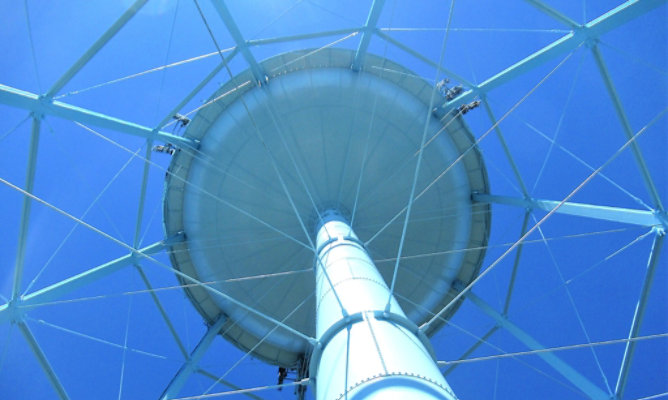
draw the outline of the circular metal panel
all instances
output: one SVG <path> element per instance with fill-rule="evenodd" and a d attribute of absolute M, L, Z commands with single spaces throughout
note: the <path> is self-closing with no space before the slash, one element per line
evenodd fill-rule
<path fill-rule="evenodd" d="M 451 286 L 456 279 L 466 284 L 477 274 L 484 250 L 463 250 L 485 247 L 490 221 L 488 206 L 471 203 L 471 192 L 488 192 L 485 168 L 462 119 L 453 112 L 440 119 L 429 109 L 434 88 L 412 73 L 388 60 L 368 55 L 360 71 L 350 70 L 354 52 L 340 49 L 325 49 L 316 53 L 296 52 L 278 56 L 261 63 L 269 78 L 262 86 L 254 85 L 250 71 L 235 77 L 211 97 L 213 103 L 199 112 L 188 127 L 186 135 L 201 142 L 197 153 L 183 148 L 174 156 L 167 179 L 165 198 L 165 226 L 168 236 L 183 230 L 188 241 L 172 245 L 171 260 L 176 268 L 234 299 L 311 337 L 314 333 L 313 229 L 318 211 L 335 207 L 350 216 L 353 226 L 387 282 L 391 281 L 419 154 L 422 158 L 396 285 L 395 293 L 408 318 L 419 325 L 448 303 L 457 293 Z M 223 313 L 230 317 L 222 335 L 235 344 L 261 358 L 277 364 L 292 365 L 310 348 L 307 341 L 203 288 L 190 285 L 186 290 L 196 307 L 208 321 Z M 425 128 L 428 142 L 420 152 L 420 144 Z M 436 92 L 434 106 L 444 101 Z"/>

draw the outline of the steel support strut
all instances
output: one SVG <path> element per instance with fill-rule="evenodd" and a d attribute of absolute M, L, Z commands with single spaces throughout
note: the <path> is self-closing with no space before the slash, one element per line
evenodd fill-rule
<path fill-rule="evenodd" d="M 54 371 L 45 355 L 31 331 L 25 322 L 22 321 L 17 324 L 20 330 L 30 347 L 54 389 L 61 400 L 68 400 L 69 398 L 62 384 Z"/>
<path fill-rule="evenodd" d="M 11 300 L 16 300 L 21 291 L 21 285 L 25 258 L 26 244 L 32 203 L 32 199 L 26 195 L 23 200 L 21 219 L 18 237 L 17 252 L 15 261 L 13 287 L 12 288 Z M 37 161 L 37 156 L 41 123 L 41 116 L 34 114 L 33 119 L 28 158 L 28 165 L 26 171 L 25 190 L 30 193 L 33 193 Z"/>
<path fill-rule="evenodd" d="M 35 94 L 8 86 L 0 84 L 0 104 L 5 104 L 14 107 L 29 110 L 39 114 L 50 115 L 79 122 L 85 124 L 89 124 L 148 139 L 152 138 L 177 145 L 191 147 L 196 147 L 195 143 L 190 139 L 154 129 L 79 107 L 57 101 L 51 101 Z"/>
<path fill-rule="evenodd" d="M 375 398 L 440 399 L 452 400 L 456 398 L 434 361 L 427 339 L 412 322 L 408 320 L 348 222 L 335 213 L 324 214 L 316 238 L 317 247 L 316 276 L 316 334 L 319 340 L 311 359 L 311 378 L 315 377 L 316 399 L 368 399 Z M 335 291 L 349 314 L 342 317 L 339 304 Z M 325 269 L 330 277 L 331 285 L 325 280 Z M 386 310 L 389 295 L 390 307 Z"/>
<path fill-rule="evenodd" d="M 354 71 L 358 71 L 363 62 L 365 56 L 369 45 L 375 30 L 376 30 L 376 26 L 386 0 L 374 0 L 372 5 L 365 25 L 362 30 L 362 33 L 359 45 L 355 54 L 353 62 L 351 67 Z"/>
<path fill-rule="evenodd" d="M 610 98 L 617 114 L 627 140 L 631 140 L 634 134 L 622 103 L 603 58 L 597 45 L 594 45 L 591 49 L 600 73 L 603 79 Z M 659 211 L 663 211 L 663 206 L 658 192 L 645 161 L 639 145 L 636 141 L 631 141 L 631 147 L 632 153 L 635 159 L 643 180 L 655 206 Z"/>
<path fill-rule="evenodd" d="M 578 23 L 562 13 L 550 6 L 539 0 L 524 0 L 542 12 L 546 14 L 565 25 L 573 29 L 580 27 Z"/>
<path fill-rule="evenodd" d="M 446 109 L 455 108 L 473 100 L 481 93 L 486 93 L 543 64 L 561 55 L 569 52 L 589 41 L 597 39 L 601 35 L 608 32 L 649 11 L 664 4 L 667 0 L 629 0 L 617 7 L 584 25 L 576 29 L 497 74 L 486 80 L 472 90 L 468 90 L 446 104 Z M 535 5 L 538 1 L 529 1 Z"/>
<path fill-rule="evenodd" d="M 165 400 L 170 399 L 178 395 L 181 389 L 191 375 L 198 370 L 198 366 L 201 359 L 206 353 L 214 338 L 220 331 L 227 319 L 222 313 L 218 318 L 209 328 L 189 357 L 185 362 L 171 381 L 160 397 L 161 400 Z"/>
<path fill-rule="evenodd" d="M 590 398 L 598 400 L 606 400 L 610 398 L 609 395 L 554 354 L 546 352 L 536 354 L 540 357 L 560 374 Z M 499 326 L 505 329 L 532 350 L 544 349 L 545 347 L 502 315 L 493 309 L 490 305 L 470 291 L 466 294 L 466 298 L 470 300 L 486 314 L 495 320 Z"/>
<path fill-rule="evenodd" d="M 265 80 L 266 74 L 251 52 L 239 28 L 224 2 L 223 0 L 211 0 L 211 1 L 226 27 L 232 38 L 236 44 L 236 47 L 249 65 L 256 82 L 260 83 Z"/>
<path fill-rule="evenodd" d="M 96 55 L 115 35 L 149 0 L 136 0 L 128 9 L 112 26 L 108 28 L 103 35 L 99 37 L 97 41 L 74 63 L 46 93 L 44 97 L 51 98 L 56 94 Z"/>
<path fill-rule="evenodd" d="M 136 255 L 130 254 L 116 259 L 73 276 L 21 297 L 13 307 L 18 307 L 20 311 L 12 311 L 11 306 L 7 304 L 0 306 L 0 323 L 6 322 L 12 319 L 12 314 L 17 312 L 20 314 L 25 309 L 58 300 L 67 294 L 81 287 L 88 285 L 136 262 Z M 143 248 L 137 251 L 144 255 L 154 254 L 164 249 L 167 244 L 163 241 L 161 241 Z"/>
<path fill-rule="evenodd" d="M 631 340 L 638 336 L 643 320 L 648 300 L 659 258 L 665 237 L 665 233 L 661 232 L 656 234 L 647 265 L 647 269 L 645 277 L 633 318 L 626 346 L 615 389 L 615 397 L 622 400 L 626 386 L 628 377 L 631 367 L 632 361 L 636 346 L 636 342 Z"/>
<path fill-rule="evenodd" d="M 662 226 L 668 228 L 665 218 L 660 213 L 644 210 L 631 209 L 570 202 L 564 202 L 556 211 L 556 213 L 608 221 L 618 222 L 648 227 L 655 226 Z M 530 199 L 516 197 L 482 194 L 474 194 L 472 197 L 474 201 L 486 203 L 492 203 L 508 205 L 529 209 L 538 209 L 549 212 L 559 205 L 561 201 Z"/>

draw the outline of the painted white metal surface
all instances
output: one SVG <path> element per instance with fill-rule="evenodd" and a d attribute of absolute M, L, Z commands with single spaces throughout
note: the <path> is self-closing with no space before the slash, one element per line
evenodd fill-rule
<path fill-rule="evenodd" d="M 325 49 L 305 59 L 306 50 L 282 55 L 259 63 L 270 76 L 268 83 L 257 86 L 250 70 L 234 78 L 213 95 L 217 105 L 203 109 L 188 126 L 185 136 L 200 143 L 198 155 L 184 148 L 173 157 L 165 195 L 165 224 L 167 233 L 184 231 L 188 242 L 174 245 L 171 259 L 176 268 L 308 336 L 315 336 L 315 306 L 312 264 L 315 252 L 313 225 L 318 212 L 331 206 L 354 215 L 354 229 L 376 257 L 386 259 L 395 255 L 403 225 L 404 213 L 427 116 L 428 140 L 422 151 L 422 169 L 418 178 L 410 226 L 411 236 L 404 244 L 404 255 L 432 253 L 444 249 L 484 248 L 489 228 L 488 204 L 471 204 L 472 191 L 488 192 L 485 170 L 467 127 L 459 117 L 436 118 L 428 106 L 434 87 L 393 62 L 370 54 L 365 57 L 362 70 L 350 70 L 356 52 L 342 49 Z M 467 282 L 477 273 L 484 250 L 450 252 L 431 258 L 402 260 L 395 291 L 408 319 L 421 324 L 457 295 L 450 285 L 456 280 Z M 227 301 L 195 286 L 185 289 L 202 315 L 211 322 L 221 311 L 231 319 L 222 332 L 227 339 L 271 363 L 293 366 L 311 349 L 311 343 Z M 378 264 L 384 281 L 391 282 L 395 261 Z M 276 279 L 260 281 L 238 279 L 247 276 L 276 275 Z"/>
<path fill-rule="evenodd" d="M 368 254 L 348 223 L 341 218 L 334 217 L 323 223 L 317 234 L 318 258 L 316 262 L 317 335 L 322 347 L 312 364 L 318 362 L 315 385 L 316 398 L 320 400 L 339 399 L 456 399 L 432 357 L 430 353 L 415 332 L 396 322 L 405 316 Z M 388 312 L 384 312 L 389 297 L 391 305 Z M 362 318 L 351 318 L 358 315 Z"/>

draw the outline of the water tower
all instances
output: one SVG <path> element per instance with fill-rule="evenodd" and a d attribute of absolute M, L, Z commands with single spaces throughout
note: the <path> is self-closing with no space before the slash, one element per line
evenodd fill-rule
<path fill-rule="evenodd" d="M 265 398 L 353 398 L 399 396 L 403 398 L 525 398 L 529 393 L 558 398 L 651 399 L 666 396 L 666 271 L 661 252 L 668 223 L 665 210 L 666 26 L 665 0 L 561 2 L 452 2 L 287 0 L 267 2 L 128 0 L 117 2 L 62 2 L 52 7 L 28 1 L 0 3 L 0 37 L 5 56 L 0 62 L 0 215 L 4 225 L 0 250 L 0 398 Z"/>
<path fill-rule="evenodd" d="M 172 245 L 170 253 L 173 267 L 197 281 L 214 283 L 185 289 L 200 314 L 211 324 L 223 316 L 222 335 L 244 351 L 278 366 L 298 370 L 300 380 L 309 377 L 319 399 L 346 398 L 455 398 L 438 369 L 427 338 L 456 310 L 456 294 L 476 277 L 483 258 L 490 225 L 489 205 L 472 202 L 472 195 L 489 193 L 485 167 L 462 117 L 463 109 L 443 110 L 448 90 L 430 85 L 402 66 L 371 54 L 361 57 L 353 50 L 326 49 L 309 56 L 314 50 L 290 52 L 267 60 L 237 76 L 211 96 L 218 105 L 199 112 L 189 124 L 184 136 L 198 142 L 198 153 L 182 149 L 174 155 L 167 177 L 164 208 L 166 236 L 185 235 L 186 241 Z M 444 256 L 400 261 L 379 270 L 371 258 L 432 253 L 448 249 Z M 276 279 L 272 287 L 236 280 L 247 276 L 276 275 L 307 266 L 311 271 Z M 445 306 L 449 310 L 431 321 Z"/>

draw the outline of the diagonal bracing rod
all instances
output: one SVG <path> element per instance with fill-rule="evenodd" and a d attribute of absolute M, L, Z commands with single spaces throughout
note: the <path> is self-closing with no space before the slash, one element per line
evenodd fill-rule
<path fill-rule="evenodd" d="M 59 79 L 47 92 L 45 95 L 46 98 L 51 98 L 61 89 L 96 55 L 115 35 L 145 4 L 149 0 L 138 0 L 128 8 L 128 10 L 111 26 L 103 34 Z"/>
<path fill-rule="evenodd" d="M 634 133 L 613 82 L 599 49 L 596 44 L 591 49 L 600 73 L 604 81 L 607 90 L 623 129 L 624 133 L 628 141 L 634 134 Z M 651 197 L 655 207 L 660 211 L 663 211 L 663 206 L 661 200 L 643 156 L 640 147 L 636 141 L 631 142 L 631 150 L 641 174 L 646 187 Z"/>
<path fill-rule="evenodd" d="M 648 300 L 658 263 L 659 258 L 665 237 L 665 233 L 661 232 L 656 234 L 650 255 L 647 265 L 647 270 L 634 315 L 625 349 L 621 365 L 615 390 L 615 395 L 617 399 L 622 399 L 626 386 L 637 342 L 631 340 L 638 336 L 643 321 Z"/>
<path fill-rule="evenodd" d="M 597 400 L 608 400 L 610 396 L 554 354 L 546 352 L 536 354 L 540 357 L 560 374 L 590 398 Z M 494 309 L 482 299 L 470 291 L 466 294 L 466 298 L 470 300 L 486 314 L 495 320 L 499 326 L 505 329 L 532 350 L 544 349 L 544 346 L 517 326 L 508 320 L 506 316 L 502 315 Z"/>
<path fill-rule="evenodd" d="M 556 213 L 582 217 L 649 227 L 656 226 L 661 226 L 668 229 L 668 221 L 662 213 L 643 210 L 632 209 L 571 202 L 564 202 L 556 211 Z M 502 204 L 530 209 L 538 209 L 549 212 L 556 208 L 561 203 L 558 201 L 516 197 L 485 194 L 473 194 L 472 199 L 477 202 Z"/>
<path fill-rule="evenodd" d="M 210 325 L 207 331 L 193 351 L 188 359 L 184 363 L 169 384 L 160 397 L 161 400 L 167 400 L 177 396 L 189 377 L 193 373 L 197 371 L 199 363 L 207 351 L 216 336 L 220 331 L 227 319 L 225 315 L 221 314 L 214 323 Z"/>
<path fill-rule="evenodd" d="M 359 70 L 363 62 L 378 21 L 379 17 L 382 12 L 385 0 L 374 0 L 368 15 L 365 25 L 361 31 L 362 32 L 361 39 L 353 60 L 352 68 L 355 72 Z"/>
<path fill-rule="evenodd" d="M 223 0 L 211 0 L 212 3 L 236 44 L 237 48 L 249 65 L 256 82 L 263 82 L 266 75 L 262 68 L 250 51 L 246 42 L 239 28 L 224 2 Z"/>
<path fill-rule="evenodd" d="M 14 300 L 20 295 L 23 275 L 23 269 L 25 260 L 26 244 L 28 233 L 32 202 L 32 199 L 28 196 L 24 196 L 18 236 L 17 252 L 15 260 L 14 273 L 14 277 L 12 289 L 11 299 Z M 39 137 L 41 125 L 41 116 L 37 115 L 33 115 L 33 119 L 29 149 L 28 162 L 26 173 L 25 190 L 30 193 L 33 193 L 35 177 L 37 160 L 37 155 L 39 144 Z"/>
<path fill-rule="evenodd" d="M 51 384 L 61 400 L 68 400 L 69 398 L 64 388 L 43 351 L 29 328 L 24 321 L 21 321 L 17 324 L 20 330 L 45 373 Z"/>
<path fill-rule="evenodd" d="M 132 254 L 121 257 L 114 260 L 93 268 L 44 288 L 23 296 L 18 304 L 19 308 L 31 307 L 57 300 L 66 294 L 89 284 L 109 275 L 134 263 L 136 255 Z M 163 250 L 167 245 L 163 240 L 138 250 L 138 252 L 144 255 L 153 254 Z M 12 319 L 13 310 L 10 309 L 17 306 L 10 304 L 0 305 L 0 323 L 6 322 Z"/>
<path fill-rule="evenodd" d="M 445 104 L 446 109 L 455 108 L 472 101 L 482 93 L 486 93 L 543 64 L 561 55 L 572 51 L 582 45 L 597 38 L 601 35 L 610 31 L 664 4 L 667 0 L 629 0 L 597 18 L 567 34 L 481 83 L 478 87 L 467 91 Z"/>
<path fill-rule="evenodd" d="M 146 138 L 151 138 L 174 144 L 178 146 L 184 146 L 195 148 L 196 144 L 190 139 L 157 130 L 131 122 L 58 101 L 51 101 L 33 93 L 0 84 L 0 104 L 6 105 L 31 111 L 37 114 L 49 115 L 113 130 L 123 133 Z"/>

